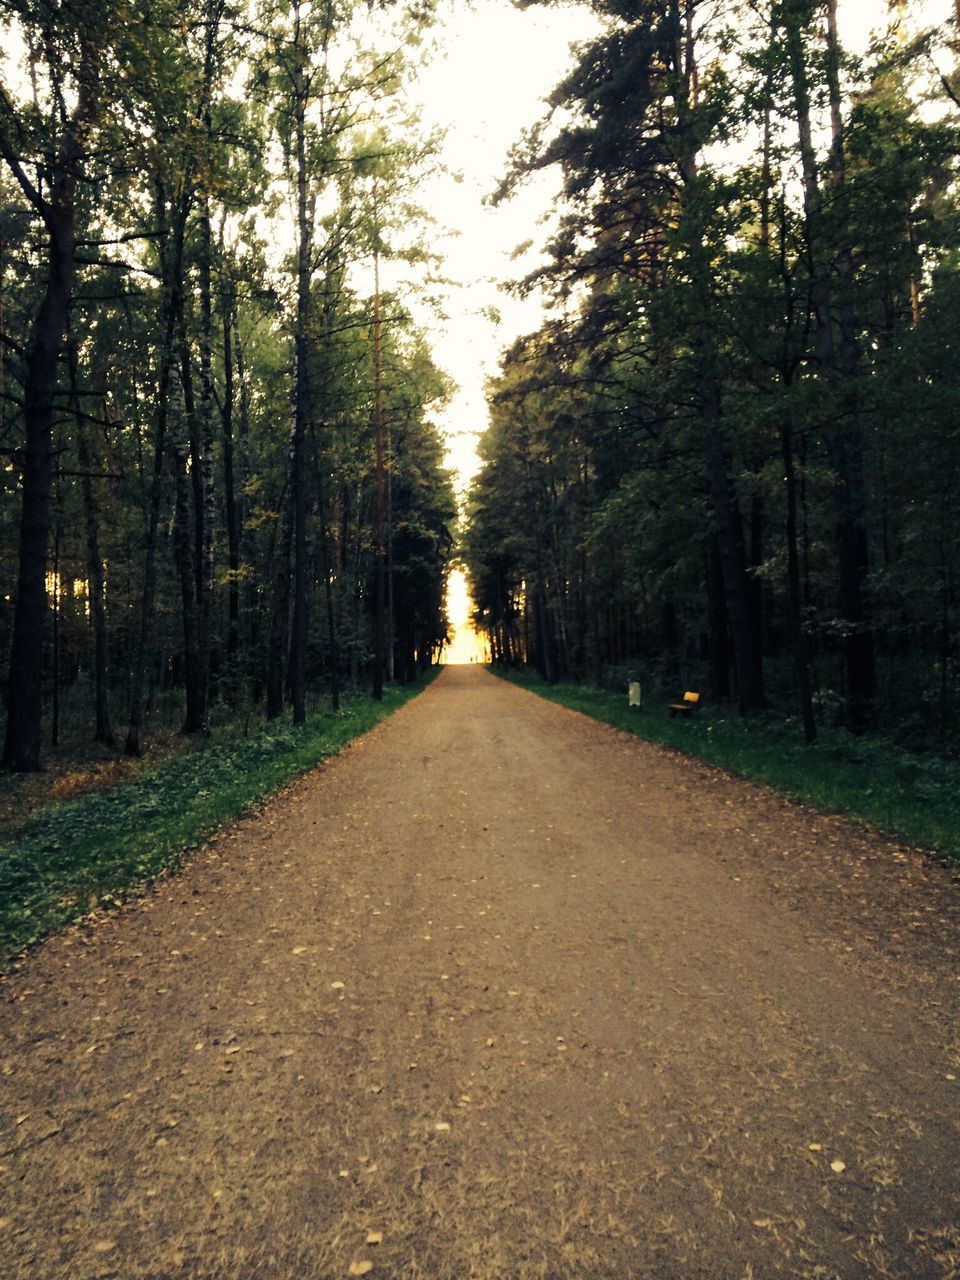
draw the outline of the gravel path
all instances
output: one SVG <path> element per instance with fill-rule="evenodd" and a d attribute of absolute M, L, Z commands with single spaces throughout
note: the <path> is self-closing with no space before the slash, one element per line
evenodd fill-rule
<path fill-rule="evenodd" d="M 449 668 L 422 696 L 255 817 L 231 827 L 143 900 L 47 942 L 0 990 L 0 1271 L 7 1280 L 312 1280 L 367 1274 L 387 1280 L 737 1280 L 741 1277 L 955 1277 L 960 1275 L 960 1048 L 957 1025 L 960 892 L 956 872 L 840 820 L 821 816 L 547 703 L 473 668 Z"/>

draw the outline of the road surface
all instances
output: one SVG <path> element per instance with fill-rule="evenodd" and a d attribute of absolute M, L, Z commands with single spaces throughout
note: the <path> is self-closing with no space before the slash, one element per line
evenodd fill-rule
<path fill-rule="evenodd" d="M 824 817 L 536 698 L 475 668 L 450 668 L 419 698 L 255 816 L 230 828 L 142 900 L 50 941 L 0 986 L 0 1255 L 6 1280 L 313 1280 L 365 1274 L 390 1280 L 732 1280 L 786 1276 L 851 1279 L 960 1276 L 960 1106 L 957 1023 L 960 892 L 955 871 L 835 818 Z"/>

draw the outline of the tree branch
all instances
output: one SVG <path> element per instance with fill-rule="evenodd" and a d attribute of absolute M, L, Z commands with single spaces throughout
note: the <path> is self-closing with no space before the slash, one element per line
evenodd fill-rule
<path fill-rule="evenodd" d="M 951 86 L 947 77 L 941 72 L 940 77 L 942 85 L 947 94 L 956 107 L 960 107 L 960 97 Z"/>
<path fill-rule="evenodd" d="M 0 344 L 8 347 L 20 355 L 25 355 L 25 348 L 17 341 L 4 331 L 0 329 Z"/>
<path fill-rule="evenodd" d="M 20 159 L 13 147 L 4 127 L 0 126 L 0 154 L 7 163 L 27 199 L 46 222 L 50 212 L 50 206 L 31 181 L 21 165 Z M 0 103 L 13 118 L 16 113 L 2 85 L 0 85 Z"/>

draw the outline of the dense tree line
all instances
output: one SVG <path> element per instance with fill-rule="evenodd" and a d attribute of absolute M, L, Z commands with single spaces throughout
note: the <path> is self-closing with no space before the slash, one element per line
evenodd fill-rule
<path fill-rule="evenodd" d="M 673 694 L 697 686 L 751 714 L 769 706 L 797 716 L 809 741 L 823 722 L 886 730 L 909 742 L 958 746 L 960 527 L 954 515 L 960 484 L 960 368 L 956 360 L 959 222 L 956 28 L 909 30 L 906 4 L 890 4 L 888 29 L 859 60 L 841 45 L 836 0 L 766 0 L 730 5 L 701 0 L 593 0 L 602 28 L 553 95 L 551 117 L 518 146 L 504 192 L 535 170 L 558 164 L 563 176 L 562 219 L 533 283 L 551 287 L 556 307 L 543 328 L 511 349 L 491 390 L 493 421 L 484 441 L 465 544 L 480 622 L 498 662 L 533 662 L 547 678 L 620 679 L 630 671 Z"/>
<path fill-rule="evenodd" d="M 449 390 L 401 298 L 379 290 L 379 262 L 397 252 L 423 252 L 403 237 L 415 220 L 410 187 L 430 151 L 403 118 L 401 91 L 426 8 L 294 0 L 153 0 L 132 10 L 119 0 L 1 0 L 0 16 L 6 51 L 0 101 L 0 648 L 6 716 L 4 763 L 20 771 L 38 768 L 45 736 L 56 743 L 68 724 L 139 754 L 151 715 L 178 702 L 185 732 L 205 732 L 214 710 L 227 716 L 249 706 L 306 717 L 308 694 L 338 696 L 341 683 L 411 677 L 434 658 L 445 637 L 443 598 L 455 503 L 430 412 Z M 386 609 L 375 610 L 379 578 Z"/>

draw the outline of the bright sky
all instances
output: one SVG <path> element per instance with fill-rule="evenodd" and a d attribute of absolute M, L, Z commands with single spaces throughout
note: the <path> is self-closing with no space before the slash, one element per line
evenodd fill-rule
<path fill-rule="evenodd" d="M 527 126 L 543 116 L 544 100 L 570 63 L 570 43 L 588 37 L 597 24 L 584 10 L 551 6 L 520 12 L 506 0 L 477 0 L 469 7 L 451 0 L 436 34 L 441 51 L 421 75 L 416 88 L 426 124 L 448 129 L 443 161 L 451 173 L 432 180 L 422 194 L 423 204 L 447 230 L 432 246 L 445 257 L 445 274 L 457 283 L 449 290 L 446 321 L 430 320 L 435 360 L 452 375 L 461 388 L 442 418 L 450 445 L 449 461 L 464 483 L 476 466 L 474 443 L 487 424 L 483 379 L 496 371 L 502 350 L 516 337 L 539 326 L 541 311 L 535 300 L 521 302 L 500 291 L 497 284 L 523 274 L 524 262 L 511 260 L 516 245 L 532 239 L 539 244 L 545 236 L 539 223 L 554 201 L 557 186 L 547 178 L 533 184 L 507 206 L 494 209 L 484 202 L 505 172 L 509 150 Z"/>

